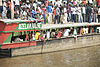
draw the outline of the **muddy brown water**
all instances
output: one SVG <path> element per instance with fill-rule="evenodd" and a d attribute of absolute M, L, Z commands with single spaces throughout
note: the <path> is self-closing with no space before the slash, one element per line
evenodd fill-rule
<path fill-rule="evenodd" d="M 42 54 L 34 55 L 22 56 L 10 58 L 4 58 L 0 59 L 0 67 L 100 67 L 100 45 L 96 46 L 95 46 L 84 48 L 82 48 L 70 50 L 63 51 L 50 53 Z"/>

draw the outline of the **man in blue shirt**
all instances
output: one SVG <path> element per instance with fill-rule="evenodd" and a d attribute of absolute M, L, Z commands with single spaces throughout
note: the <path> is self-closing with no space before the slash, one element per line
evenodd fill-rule
<path fill-rule="evenodd" d="M 47 6 L 48 12 L 48 23 L 52 23 L 52 6 L 50 4 Z"/>
<path fill-rule="evenodd" d="M 36 13 L 34 6 L 33 9 L 31 13 L 32 13 L 32 18 L 35 18 L 35 14 L 37 14 L 37 11 Z"/>
<path fill-rule="evenodd" d="M 48 13 L 51 13 L 52 9 L 51 10 L 52 6 L 48 5 L 47 7 L 48 11 Z"/>

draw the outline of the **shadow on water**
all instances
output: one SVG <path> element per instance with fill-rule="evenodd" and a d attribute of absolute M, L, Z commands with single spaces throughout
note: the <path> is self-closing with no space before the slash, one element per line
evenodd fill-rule
<path fill-rule="evenodd" d="M 88 47 L 77 49 L 68 50 L 57 52 L 50 53 L 40 54 L 30 55 L 26 56 L 22 56 L 10 58 L 0 58 L 0 67 L 100 67 L 100 46 L 94 46 L 92 47 Z"/>

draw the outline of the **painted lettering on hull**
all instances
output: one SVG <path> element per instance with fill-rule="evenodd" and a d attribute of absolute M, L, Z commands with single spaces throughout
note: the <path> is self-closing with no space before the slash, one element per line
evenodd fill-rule
<path fill-rule="evenodd" d="M 33 29 L 40 29 L 41 27 L 41 23 L 36 23 L 38 24 L 34 23 L 22 23 L 18 25 L 18 29 L 20 30 L 24 30 Z"/>

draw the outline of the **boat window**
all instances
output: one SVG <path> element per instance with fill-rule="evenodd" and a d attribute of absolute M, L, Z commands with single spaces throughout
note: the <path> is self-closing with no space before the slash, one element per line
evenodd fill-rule
<path fill-rule="evenodd" d="M 27 40 L 25 40 L 26 38 L 26 33 L 28 32 L 13 32 L 12 34 L 11 43 L 16 42 L 22 42 Z"/>
<path fill-rule="evenodd" d="M 31 41 L 40 40 L 41 38 L 41 31 L 29 31 L 25 32 L 13 32 L 12 34 L 11 43 L 22 42 L 26 42 Z"/>

